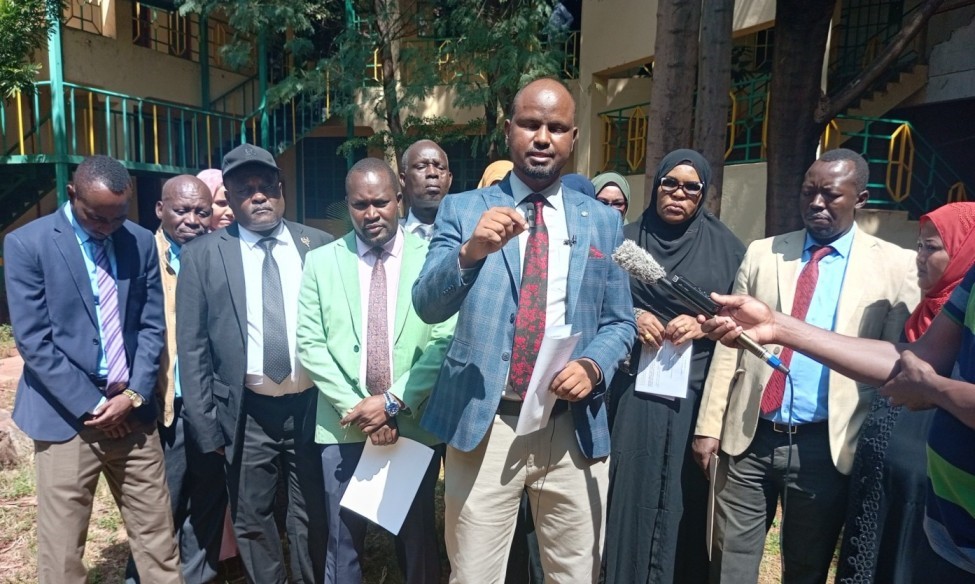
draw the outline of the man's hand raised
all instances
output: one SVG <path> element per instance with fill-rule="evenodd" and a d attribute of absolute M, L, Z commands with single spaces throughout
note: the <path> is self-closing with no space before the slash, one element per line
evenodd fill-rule
<path fill-rule="evenodd" d="M 461 246 L 459 256 L 460 266 L 465 269 L 474 267 L 490 254 L 500 250 L 506 243 L 526 230 L 528 226 L 527 222 L 514 208 L 506 207 L 495 207 L 486 211 L 479 220 L 470 239 Z"/>

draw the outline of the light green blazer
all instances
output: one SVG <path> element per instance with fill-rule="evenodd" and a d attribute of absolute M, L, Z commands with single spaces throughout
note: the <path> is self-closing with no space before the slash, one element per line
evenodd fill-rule
<path fill-rule="evenodd" d="M 299 300 L 297 335 L 298 356 L 318 390 L 315 441 L 322 444 L 363 442 L 368 437 L 354 426 L 342 427 L 339 422 L 346 412 L 369 395 L 364 380 L 359 378 L 360 363 L 365 357 L 363 345 L 366 324 L 361 322 L 361 303 L 369 299 L 360 292 L 355 232 L 307 254 Z M 422 429 L 419 424 L 427 400 L 435 383 L 455 326 L 454 318 L 437 325 L 428 325 L 419 318 L 412 305 L 411 290 L 425 260 L 427 243 L 417 236 L 404 232 L 405 237 L 397 296 L 394 334 L 392 384 L 390 391 L 407 405 L 410 413 L 402 412 L 396 417 L 400 435 L 430 445 L 440 442 L 435 436 Z"/>

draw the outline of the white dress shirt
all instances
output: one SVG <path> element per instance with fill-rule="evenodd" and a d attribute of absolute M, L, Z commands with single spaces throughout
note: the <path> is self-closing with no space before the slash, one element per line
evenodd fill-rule
<path fill-rule="evenodd" d="M 271 250 L 279 269 L 288 335 L 288 344 L 292 367 L 291 375 L 278 384 L 263 374 L 263 264 L 266 252 L 257 244 L 264 236 L 240 226 L 240 247 L 242 256 L 247 310 L 247 371 L 244 384 L 254 392 L 269 396 L 279 396 L 301 392 L 313 385 L 297 358 L 296 349 L 296 334 L 299 290 L 303 266 L 300 255 L 289 232 L 282 222 L 270 236 L 278 241 Z"/>
<path fill-rule="evenodd" d="M 564 203 L 560 180 L 556 180 L 552 185 L 540 192 L 547 199 L 543 211 L 544 221 L 549 235 L 546 328 L 566 324 L 567 278 L 571 253 L 570 236 L 567 230 Z M 532 204 L 524 200 L 534 192 L 519 179 L 515 173 L 510 173 L 510 183 L 516 206 L 516 211 L 524 217 L 527 210 Z M 526 231 L 519 235 L 519 244 L 521 268 L 524 272 L 526 251 L 530 232 Z M 505 390 L 502 397 L 506 399 L 520 400 L 520 397 Z"/>
<path fill-rule="evenodd" d="M 402 220 L 401 224 L 405 231 L 413 234 L 427 241 L 431 241 L 433 234 L 433 225 L 423 223 L 413 214 L 411 210 L 406 218 Z"/>
<path fill-rule="evenodd" d="M 393 350 L 397 297 L 404 244 L 403 230 L 398 228 L 394 237 L 382 247 L 386 253 L 384 257 L 384 266 L 386 281 L 388 356 L 391 383 L 395 381 L 392 356 Z M 359 370 L 359 377 L 365 385 L 368 348 L 368 333 L 370 289 L 373 267 L 376 261 L 376 255 L 371 252 L 373 248 L 357 237 L 356 241 L 359 260 L 358 265 L 360 309 L 362 327 L 361 334 L 361 356 Z"/>

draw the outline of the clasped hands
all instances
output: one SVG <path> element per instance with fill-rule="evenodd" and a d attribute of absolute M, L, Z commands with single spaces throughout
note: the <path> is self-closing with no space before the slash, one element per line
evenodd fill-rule
<path fill-rule="evenodd" d="M 128 415 L 134 408 L 132 400 L 120 393 L 110 398 L 93 412 L 92 417 L 83 422 L 86 427 L 99 429 L 109 437 L 115 439 L 124 437 L 132 431 L 132 425 L 128 420 Z"/>
<path fill-rule="evenodd" d="M 366 397 L 347 412 L 340 422 L 343 427 L 354 425 L 361 431 L 369 436 L 372 443 L 378 446 L 394 444 L 398 439 L 398 428 L 395 418 L 391 417 L 386 413 L 384 396 L 380 394 Z"/>
<path fill-rule="evenodd" d="M 644 310 L 636 319 L 638 338 L 643 344 L 653 349 L 659 349 L 665 340 L 671 341 L 674 345 L 679 346 L 687 342 L 705 337 L 700 324 L 693 316 L 685 315 L 679 315 L 665 325 L 652 313 Z"/>

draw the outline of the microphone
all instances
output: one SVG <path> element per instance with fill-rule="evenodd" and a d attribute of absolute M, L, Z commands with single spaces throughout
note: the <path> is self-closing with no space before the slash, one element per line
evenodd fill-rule
<path fill-rule="evenodd" d="M 676 274 L 667 275 L 665 269 L 646 251 L 634 242 L 627 239 L 611 254 L 615 262 L 634 278 L 651 285 L 661 285 L 674 294 L 688 308 L 711 318 L 715 316 L 720 308 L 707 293 L 688 280 Z M 778 358 L 745 334 L 743 333 L 737 338 L 737 344 L 783 374 L 789 375 L 789 368 Z"/>
<path fill-rule="evenodd" d="M 534 206 L 530 206 L 525 209 L 525 218 L 528 225 L 528 230 L 533 232 L 536 226 L 535 210 Z"/>
<path fill-rule="evenodd" d="M 563 240 L 563 245 L 570 246 L 574 246 L 577 242 L 577 237 L 574 235 L 569 238 Z"/>

